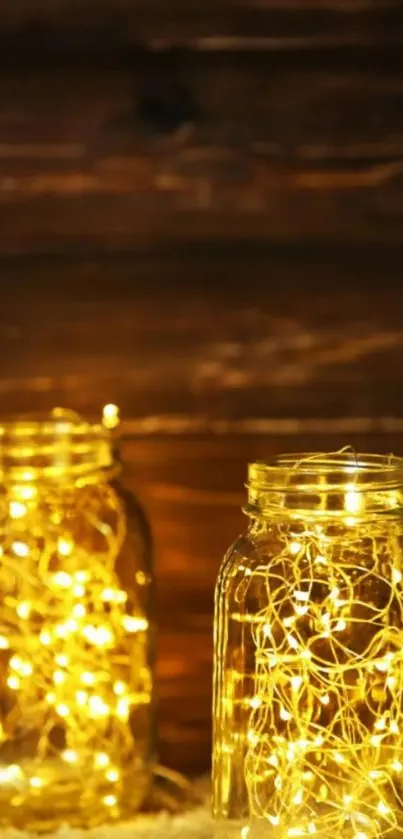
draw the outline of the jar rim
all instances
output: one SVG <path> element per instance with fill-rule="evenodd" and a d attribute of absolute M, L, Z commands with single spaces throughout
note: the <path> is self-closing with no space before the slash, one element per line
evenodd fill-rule
<path fill-rule="evenodd" d="M 345 449 L 330 453 L 321 452 L 281 454 L 273 458 L 250 463 L 248 469 L 248 487 L 250 501 L 263 500 L 265 496 L 271 496 L 275 493 L 313 494 L 317 496 L 349 492 L 362 493 L 376 493 L 403 488 L 403 459 L 394 455 L 370 454 L 357 453 L 351 449 Z"/>
<path fill-rule="evenodd" d="M 110 432 L 101 424 L 88 422 L 74 412 L 63 409 L 56 409 L 47 415 L 15 416 L 0 421 L 0 475 L 2 479 L 31 480 L 38 478 L 74 478 L 112 467 L 114 461 Z"/>

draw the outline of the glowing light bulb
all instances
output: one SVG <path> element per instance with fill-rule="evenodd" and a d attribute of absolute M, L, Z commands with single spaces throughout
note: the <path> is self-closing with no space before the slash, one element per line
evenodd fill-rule
<path fill-rule="evenodd" d="M 289 548 L 290 553 L 294 556 L 295 556 L 301 551 L 302 547 L 301 542 L 300 544 L 298 541 L 294 541 L 290 543 Z"/>
<path fill-rule="evenodd" d="M 70 710 L 68 705 L 64 703 L 59 703 L 61 704 L 56 705 L 56 710 L 58 714 L 62 717 L 68 717 L 70 714 Z"/>
<path fill-rule="evenodd" d="M 68 763 L 73 764 L 77 762 L 78 760 L 78 755 L 76 751 L 71 749 L 68 749 L 63 752 L 62 753 L 62 759 Z"/>
<path fill-rule="evenodd" d="M 14 541 L 12 544 L 12 549 L 15 555 L 21 558 L 27 558 L 30 552 L 29 546 L 25 542 L 19 541 Z"/>
<path fill-rule="evenodd" d="M 270 823 L 274 826 L 278 826 L 280 822 L 280 820 L 279 816 L 276 816 L 269 814 L 267 817 Z"/>
<path fill-rule="evenodd" d="M 20 681 L 19 677 L 15 675 L 10 675 L 7 679 L 7 684 L 9 688 L 13 690 L 17 690 L 19 689 L 21 684 Z"/>
<path fill-rule="evenodd" d="M 9 642 L 7 638 L 5 636 L 1 635 L 0 636 L 0 650 L 5 650 L 9 649 Z"/>
<path fill-rule="evenodd" d="M 64 557 L 68 557 L 72 553 L 73 547 L 73 542 L 64 538 L 58 538 L 58 544 L 57 549 L 59 554 Z"/>
<path fill-rule="evenodd" d="M 31 787 L 39 789 L 39 788 L 43 787 L 44 783 L 43 779 L 37 776 L 34 776 L 30 778 L 29 783 Z"/>
<path fill-rule="evenodd" d="M 16 655 L 11 658 L 9 664 L 11 668 L 16 671 L 19 675 L 23 676 L 27 676 L 32 675 L 33 670 L 32 665 L 28 662 L 24 660 L 19 656 Z"/>
<path fill-rule="evenodd" d="M 88 686 L 94 685 L 96 681 L 96 679 L 95 674 L 87 671 L 83 672 L 80 676 L 80 681 L 84 684 Z"/>
<path fill-rule="evenodd" d="M 95 755 L 94 762 L 97 769 L 105 769 L 105 767 L 109 765 L 110 761 L 108 755 L 104 752 L 99 752 L 97 753 L 99 754 Z"/>
<path fill-rule="evenodd" d="M 0 783 L 5 784 L 12 783 L 19 780 L 22 780 L 23 774 L 21 767 L 15 764 L 8 765 L 10 766 L 0 768 Z"/>
<path fill-rule="evenodd" d="M 354 485 L 351 485 L 351 490 L 345 493 L 345 500 L 344 504 L 346 512 L 353 514 L 357 514 L 361 512 L 364 506 L 364 500 L 363 496 L 354 489 Z"/>
<path fill-rule="evenodd" d="M 51 644 L 52 640 L 52 638 L 49 632 L 43 629 L 40 633 L 39 639 L 41 643 L 45 646 L 47 646 Z"/>
<path fill-rule="evenodd" d="M 86 614 L 86 609 L 84 605 L 82 604 L 75 604 L 73 608 L 73 615 L 78 618 L 83 618 Z"/>
<path fill-rule="evenodd" d="M 346 629 L 347 625 L 346 621 L 344 619 L 340 619 L 336 624 L 334 628 L 334 631 L 339 632 L 343 631 Z"/>
<path fill-rule="evenodd" d="M 108 715 L 110 710 L 108 705 L 103 701 L 101 697 L 97 696 L 91 696 L 88 701 L 88 705 L 91 713 L 96 717 L 103 717 Z"/>
<path fill-rule="evenodd" d="M 110 768 L 105 774 L 105 776 L 108 781 L 112 783 L 116 783 L 119 779 L 120 775 L 119 771 L 116 769 Z"/>
<path fill-rule="evenodd" d="M 308 611 L 308 606 L 296 605 L 294 607 L 296 614 L 300 617 L 304 616 Z"/>
<path fill-rule="evenodd" d="M 61 684 L 66 680 L 66 676 L 65 672 L 64 672 L 60 670 L 54 672 L 53 676 L 53 680 L 55 684 Z"/>
<path fill-rule="evenodd" d="M 54 574 L 54 583 L 58 586 L 62 588 L 68 588 L 72 585 L 73 579 L 70 574 L 63 571 L 60 571 Z"/>
<path fill-rule="evenodd" d="M 249 729 L 247 732 L 247 740 L 252 746 L 256 745 L 259 741 L 259 735 L 253 729 Z"/>
<path fill-rule="evenodd" d="M 94 763 L 97 768 L 104 768 L 109 765 L 110 761 L 109 757 L 106 753 L 102 752 L 95 755 Z"/>
<path fill-rule="evenodd" d="M 103 414 L 103 424 L 108 430 L 112 430 L 118 426 L 120 422 L 119 411 L 119 407 L 115 404 L 109 403 L 104 406 L 102 414 Z"/>
<path fill-rule="evenodd" d="M 69 588 L 72 584 L 73 580 L 70 574 L 63 571 L 60 571 L 54 574 L 54 583 L 58 586 L 62 588 Z"/>
<path fill-rule="evenodd" d="M 294 590 L 294 595 L 295 599 L 302 602 L 306 602 L 309 601 L 310 596 L 309 592 L 300 590 L 296 590 L 295 592 Z"/>
<path fill-rule="evenodd" d="M 17 519 L 21 518 L 25 516 L 27 512 L 27 508 L 25 504 L 16 501 L 12 501 L 9 505 L 9 513 L 11 518 Z"/>
<path fill-rule="evenodd" d="M 122 620 L 122 624 L 125 630 L 130 633 L 145 631 L 148 627 L 148 621 L 144 618 L 134 617 L 128 616 L 124 616 Z"/>
<path fill-rule="evenodd" d="M 77 631 L 79 627 L 77 620 L 73 618 L 69 618 L 64 625 L 60 625 L 59 630 L 60 628 L 60 637 L 66 637 L 70 633 Z M 61 633 L 65 633 L 64 635 Z"/>
<path fill-rule="evenodd" d="M 288 628 L 295 624 L 296 618 L 295 616 L 289 616 L 285 618 L 283 622 L 285 627 Z"/>
<path fill-rule="evenodd" d="M 102 799 L 104 804 L 108 807 L 113 807 L 117 804 L 117 800 L 116 796 L 109 794 L 111 795 L 107 795 Z"/>
<path fill-rule="evenodd" d="M 16 611 L 18 616 L 22 619 L 24 620 L 29 618 L 31 611 L 31 604 L 27 601 L 22 601 L 17 607 Z"/>

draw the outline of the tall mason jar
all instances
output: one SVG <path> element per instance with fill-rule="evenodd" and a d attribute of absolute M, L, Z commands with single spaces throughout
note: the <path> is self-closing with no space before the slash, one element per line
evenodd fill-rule
<path fill-rule="evenodd" d="M 88 424 L 70 412 L 58 411 L 43 421 L 14 421 L 0 426 L 0 825 L 39 831 L 54 830 L 63 823 L 87 827 L 129 815 L 139 807 L 147 791 L 154 760 L 153 681 L 153 617 L 151 611 L 150 541 L 147 523 L 135 499 L 119 486 L 119 467 L 112 453 L 111 439 L 104 426 Z"/>
<path fill-rule="evenodd" d="M 403 836 L 403 460 L 393 457 L 358 455 L 345 451 L 337 454 L 285 455 L 272 461 L 252 464 L 249 469 L 248 531 L 229 550 L 220 573 L 216 592 L 215 645 L 213 806 L 217 837 L 224 839 L 257 839 L 299 837 L 362 839 Z"/>

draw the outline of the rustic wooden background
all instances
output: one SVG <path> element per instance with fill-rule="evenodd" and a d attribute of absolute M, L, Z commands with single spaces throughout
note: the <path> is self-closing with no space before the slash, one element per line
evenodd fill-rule
<path fill-rule="evenodd" d="M 350 442 L 362 450 L 403 452 L 403 2 L 384 0 L 137 0 L 12 0 L 0 8 L 0 401 L 2 414 L 48 409 L 59 403 L 98 418 L 104 402 L 115 401 L 122 407 L 127 484 L 135 489 L 149 513 L 155 534 L 160 632 L 158 675 L 162 761 L 185 772 L 199 772 L 209 767 L 213 586 L 223 552 L 244 525 L 241 512 L 247 461 L 284 450 L 335 449 Z"/>

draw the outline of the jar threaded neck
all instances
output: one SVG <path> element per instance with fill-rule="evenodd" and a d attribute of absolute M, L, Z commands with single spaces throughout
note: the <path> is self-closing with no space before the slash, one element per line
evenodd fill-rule
<path fill-rule="evenodd" d="M 348 515 L 360 516 L 375 512 L 403 510 L 403 459 L 392 455 L 359 454 L 349 449 L 333 453 L 284 454 L 270 460 L 250 463 L 248 473 L 248 505 L 245 511 L 252 516 L 270 514 L 276 509 L 286 511 L 300 510 L 337 516 Z"/>

